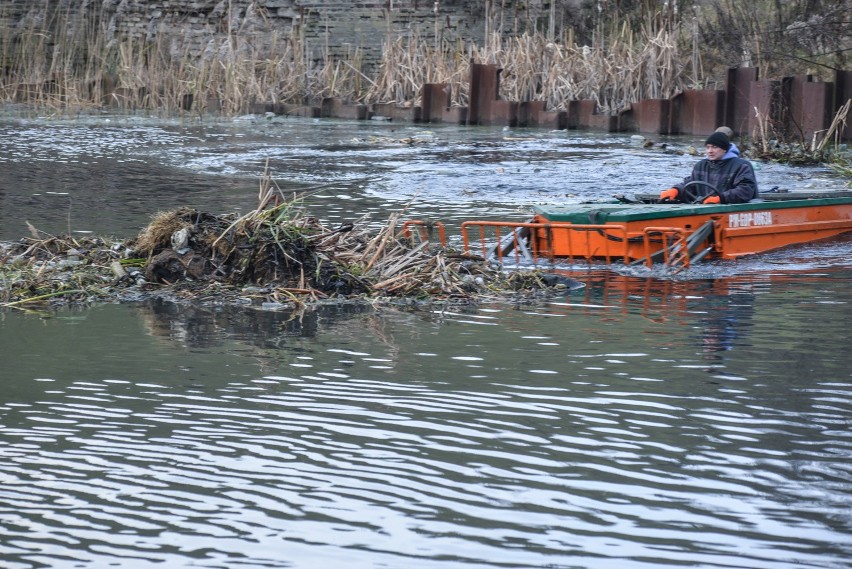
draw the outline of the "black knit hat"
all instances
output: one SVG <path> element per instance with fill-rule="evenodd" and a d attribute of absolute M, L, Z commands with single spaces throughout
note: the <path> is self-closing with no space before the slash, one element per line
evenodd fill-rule
<path fill-rule="evenodd" d="M 722 149 L 726 151 L 730 148 L 731 144 L 730 139 L 723 133 L 719 132 L 715 132 L 709 136 L 705 142 L 705 145 L 712 145 Z"/>

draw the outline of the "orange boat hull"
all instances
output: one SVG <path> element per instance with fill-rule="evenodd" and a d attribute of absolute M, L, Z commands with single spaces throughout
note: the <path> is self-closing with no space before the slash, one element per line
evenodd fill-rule
<path fill-rule="evenodd" d="M 787 246 L 829 238 L 852 231 L 852 196 L 842 197 L 756 201 L 745 204 L 690 205 L 686 204 L 580 204 L 561 206 L 536 206 L 534 219 L 524 223 L 483 221 L 470 221 L 462 224 L 462 234 L 466 250 L 489 256 L 525 258 L 529 260 L 565 258 L 631 263 L 645 260 L 649 265 L 655 262 L 683 266 L 705 257 L 727 259 L 763 252 Z"/>
<path fill-rule="evenodd" d="M 706 246 L 711 247 L 710 256 L 727 259 L 758 253 L 791 245 L 829 238 L 852 230 L 852 202 L 780 208 L 754 208 L 747 210 L 733 206 L 716 206 L 706 213 L 696 213 L 693 207 L 684 215 L 678 215 L 674 209 L 671 216 L 661 219 L 628 219 L 597 224 L 570 223 L 567 227 L 539 212 L 531 221 L 540 225 L 533 233 L 531 248 L 540 257 L 622 258 L 626 261 L 641 259 L 660 251 L 664 246 L 665 240 L 656 234 L 668 234 L 670 238 L 687 236 L 709 221 L 713 223 L 713 235 L 706 240 Z M 730 208 L 729 212 L 719 211 L 724 208 Z"/>

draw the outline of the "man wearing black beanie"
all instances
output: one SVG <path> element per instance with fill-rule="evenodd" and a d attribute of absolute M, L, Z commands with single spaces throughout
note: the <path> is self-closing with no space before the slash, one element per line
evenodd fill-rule
<path fill-rule="evenodd" d="M 722 149 L 726 152 L 730 147 L 731 143 L 728 137 L 723 133 L 717 131 L 710 135 L 705 142 L 706 145 L 712 145 Z"/>
<path fill-rule="evenodd" d="M 678 201 L 688 203 L 720 204 L 744 203 L 758 197 L 758 190 L 755 173 L 750 162 L 731 155 L 725 156 L 731 145 L 730 139 L 724 133 L 716 131 L 705 140 L 707 157 L 696 164 L 691 174 L 680 183 L 660 193 L 660 201 Z"/>

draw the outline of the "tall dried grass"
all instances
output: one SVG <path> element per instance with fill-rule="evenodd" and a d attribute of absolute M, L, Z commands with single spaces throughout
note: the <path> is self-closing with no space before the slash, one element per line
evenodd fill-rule
<path fill-rule="evenodd" d="M 376 79 L 364 94 L 363 101 L 370 103 L 383 103 L 416 104 L 419 100 L 421 87 L 428 83 L 447 83 L 453 87 L 454 104 L 465 104 L 469 90 L 467 84 L 470 74 L 470 61 L 465 44 L 461 42 L 442 44 L 437 45 L 415 30 L 407 37 L 388 37 L 383 45 L 383 54 L 377 70 Z"/>
<path fill-rule="evenodd" d="M 200 54 L 190 36 L 161 24 L 148 30 L 147 37 L 117 37 L 115 30 L 120 13 L 104 14 L 103 3 L 92 3 L 87 11 L 71 11 L 66 4 L 46 1 L 36 4 L 20 22 L 0 12 L 0 98 L 0 102 L 24 101 L 42 107 L 74 110 L 106 105 L 122 109 L 154 109 L 170 114 L 192 108 L 194 112 L 217 111 L 227 115 L 245 113 L 253 103 L 315 104 L 327 96 L 368 103 L 417 104 L 424 83 L 449 83 L 454 106 L 467 105 L 471 62 L 492 63 L 502 68 L 500 97 L 516 101 L 544 100 L 550 109 L 565 109 L 572 100 L 591 99 L 597 102 L 598 112 L 611 113 L 643 98 L 667 98 L 685 85 L 689 61 L 679 53 L 676 28 L 649 23 L 636 33 L 624 26 L 598 35 L 593 46 L 577 45 L 569 34 L 560 41 L 553 38 L 553 31 L 516 34 L 504 41 L 499 14 L 492 10 L 487 17 L 489 31 L 482 46 L 443 38 L 436 20 L 434 34 L 413 29 L 405 36 L 389 32 L 375 73 L 366 74 L 361 50 L 352 48 L 346 57 L 333 57 L 326 49 L 318 56 L 312 54 L 298 26 L 286 34 L 276 31 L 263 10 L 252 3 L 244 14 L 228 14 L 228 30 L 211 32 Z"/>
<path fill-rule="evenodd" d="M 426 83 L 448 83 L 453 87 L 453 105 L 466 105 L 471 62 L 495 64 L 502 68 L 500 94 L 503 99 L 518 101 L 544 100 L 548 108 L 565 109 L 572 100 L 594 100 L 600 113 L 613 113 L 631 103 L 650 98 L 669 98 L 688 83 L 688 66 L 682 62 L 675 33 L 667 30 L 632 32 L 624 26 L 619 36 L 612 38 L 609 44 L 593 47 L 553 42 L 542 33 L 522 34 L 503 42 L 498 32 L 491 33 L 482 46 L 455 43 L 436 50 L 429 40 L 415 33 L 405 38 L 397 37 L 386 40 L 377 79 L 364 96 L 365 102 L 417 102 L 420 87 Z"/>
<path fill-rule="evenodd" d="M 103 52 L 105 42 L 96 29 L 97 23 L 91 14 L 71 10 L 66 3 L 44 2 L 32 6 L 23 17 L 16 21 L 6 11 L 9 7 L 4 4 L 0 13 L 0 100 L 10 102 L 27 100 L 48 107 L 68 105 L 86 106 L 101 93 L 98 79 L 102 71 L 100 62 L 88 54 Z"/>

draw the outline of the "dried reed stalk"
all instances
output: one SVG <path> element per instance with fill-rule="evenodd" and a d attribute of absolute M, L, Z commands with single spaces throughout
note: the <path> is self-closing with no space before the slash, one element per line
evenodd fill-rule
<path fill-rule="evenodd" d="M 769 141 L 769 132 L 771 128 L 770 120 L 754 106 L 755 117 L 757 123 L 751 137 L 761 144 L 762 153 L 765 155 L 770 152 Z"/>
<path fill-rule="evenodd" d="M 811 145 L 811 150 L 815 152 L 821 152 L 825 147 L 829 141 L 833 139 L 835 148 L 840 147 L 841 135 L 846 127 L 848 114 L 852 105 L 852 99 L 848 99 L 846 102 L 836 113 L 829 128 L 825 131 L 818 143 L 817 140 L 817 133 L 814 133 L 814 139 Z"/>

